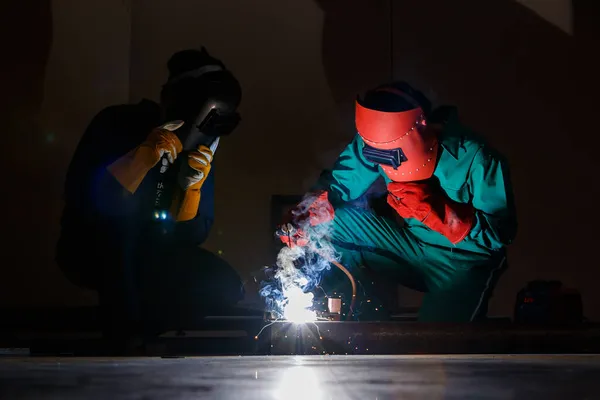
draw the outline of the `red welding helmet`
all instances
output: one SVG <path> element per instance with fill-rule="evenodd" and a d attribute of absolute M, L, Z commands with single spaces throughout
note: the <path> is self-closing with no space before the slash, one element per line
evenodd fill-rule
<path fill-rule="evenodd" d="M 436 135 L 432 129 L 426 129 L 426 124 L 424 111 L 412 97 L 400 90 L 389 87 L 381 87 L 373 93 L 384 92 L 386 96 L 396 97 L 405 104 L 411 104 L 408 110 L 400 111 L 381 111 L 370 106 L 360 99 L 356 100 L 356 107 L 355 122 L 358 133 L 366 144 L 363 154 L 368 160 L 380 165 L 389 178 L 397 182 L 415 181 L 428 179 L 432 176 L 435 169 L 438 150 L 438 144 Z"/>

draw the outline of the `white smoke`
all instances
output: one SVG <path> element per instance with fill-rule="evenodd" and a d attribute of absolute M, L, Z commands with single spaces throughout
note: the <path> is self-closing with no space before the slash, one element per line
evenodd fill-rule
<path fill-rule="evenodd" d="M 330 269 L 330 260 L 339 261 L 339 255 L 330 241 L 332 225 L 329 221 L 312 227 L 309 217 L 296 223 L 296 227 L 304 232 L 307 242 L 306 246 L 283 247 L 278 254 L 276 263 L 277 269 L 272 282 L 264 282 L 260 293 L 265 299 L 269 309 L 276 317 L 297 322 L 316 321 L 316 313 L 312 308 L 314 296 L 312 292 L 320 283 L 324 273 Z M 310 211 L 313 216 L 322 220 L 329 216 L 329 202 L 319 198 L 317 194 L 307 194 L 293 213 L 297 216 L 304 215 Z"/>

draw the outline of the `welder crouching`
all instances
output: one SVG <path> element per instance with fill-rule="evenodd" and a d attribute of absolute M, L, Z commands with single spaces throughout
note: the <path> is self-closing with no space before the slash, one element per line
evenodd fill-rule
<path fill-rule="evenodd" d="M 224 260 L 199 246 L 208 238 L 214 219 L 214 159 L 219 143 L 219 138 L 233 132 L 240 120 L 237 109 L 241 100 L 241 87 L 228 69 L 204 49 L 200 50 L 185 50 L 174 54 L 168 62 L 169 78 L 162 90 L 160 104 L 147 100 L 134 104 L 108 107 L 95 116 L 81 139 L 68 169 L 65 188 L 65 202 L 56 259 L 60 267 L 74 284 L 98 291 L 104 334 L 116 340 L 136 334 L 156 334 L 166 329 L 179 329 L 209 313 L 225 312 L 244 296 L 240 275 Z"/>

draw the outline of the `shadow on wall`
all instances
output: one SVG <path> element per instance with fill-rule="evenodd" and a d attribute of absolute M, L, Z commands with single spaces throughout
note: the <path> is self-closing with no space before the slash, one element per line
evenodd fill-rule
<path fill-rule="evenodd" d="M 547 22 L 530 10 L 512 1 L 504 0 L 450 2 L 442 0 L 397 1 L 391 9 L 393 78 L 408 81 L 430 95 L 434 102 L 456 104 L 465 123 L 478 131 L 507 156 L 510 162 L 519 219 L 519 234 L 510 251 L 511 268 L 499 285 L 490 311 L 510 314 L 517 290 L 528 280 L 536 278 L 556 278 L 583 291 L 588 317 L 600 319 L 600 297 L 595 286 L 600 274 L 595 256 L 596 238 L 594 227 L 600 223 L 599 214 L 591 211 L 600 198 L 598 189 L 592 184 L 598 170 L 598 161 L 594 154 L 598 141 L 597 128 L 589 126 L 584 116 L 594 112 L 590 90 L 596 79 L 577 46 L 577 40 Z M 344 114 L 348 114 L 357 91 L 389 79 L 389 37 L 387 33 L 390 1 L 361 1 L 317 0 L 326 14 L 323 32 L 323 61 L 329 85 Z"/>
<path fill-rule="evenodd" d="M 3 7 L 0 28 L 0 37 L 2 41 L 3 60 L 0 64 L 0 76 L 3 95 L 0 101 L 0 112 L 5 129 L 7 128 L 11 135 L 6 135 L 8 148 L 13 149 L 27 142 L 26 137 L 32 137 L 35 130 L 39 128 L 37 124 L 42 106 L 46 69 L 52 41 L 52 12 L 50 0 L 21 0 L 8 2 Z M 18 156 L 13 150 L 7 153 Z"/>
<path fill-rule="evenodd" d="M 65 173 L 73 151 L 91 117 L 105 106 L 127 100 L 130 16 L 126 0 L 103 0 L 84 2 L 76 0 L 11 0 L 3 9 L 0 26 L 5 44 L 2 48 L 4 57 L 0 66 L 3 92 L 1 112 L 5 135 L 3 161 L 9 165 L 5 170 L 3 186 L 9 194 L 2 197 L 3 222 L 9 237 L 3 240 L 3 278 L 0 282 L 0 303 L 4 306 L 30 306 L 87 303 L 95 299 L 90 293 L 81 291 L 66 280 L 54 263 L 55 246 L 58 235 Z"/>
<path fill-rule="evenodd" d="M 27 297 L 12 287 L 27 287 L 23 273 L 23 254 L 38 254 L 36 233 L 40 227 L 30 224 L 28 220 L 32 211 L 28 206 L 30 202 L 35 203 L 40 207 L 48 200 L 40 189 L 40 184 L 27 178 L 41 179 L 40 171 L 48 167 L 39 156 L 40 144 L 38 138 L 42 133 L 41 119 L 45 80 L 53 36 L 52 9 L 50 0 L 13 0 L 4 3 L 0 19 L 0 40 L 2 40 L 2 61 L 0 65 L 0 86 L 3 91 L 0 100 L 0 118 L 3 128 L 3 192 L 0 209 L 4 211 L 3 220 L 9 238 L 2 241 L 2 249 L 4 269 L 0 295 L 0 303 L 19 301 L 19 297 Z M 26 170 L 35 170 L 31 174 Z"/>
<path fill-rule="evenodd" d="M 340 144 L 346 145 L 352 138 L 354 133 L 354 101 L 357 94 L 390 79 L 391 75 L 390 62 L 390 9 L 389 0 L 315 0 L 324 14 L 322 45 L 321 49 L 325 75 L 338 111 L 341 136 L 332 137 L 328 143 L 322 145 L 327 149 L 334 147 L 341 152 Z"/>

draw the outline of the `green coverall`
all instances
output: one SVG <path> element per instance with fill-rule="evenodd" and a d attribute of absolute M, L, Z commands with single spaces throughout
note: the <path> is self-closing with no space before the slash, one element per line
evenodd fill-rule
<path fill-rule="evenodd" d="M 358 134 L 339 156 L 332 170 L 322 175 L 315 188 L 329 191 L 329 198 L 335 209 L 335 217 L 332 223 L 332 242 L 341 255 L 341 261 L 360 279 L 367 279 L 361 270 L 367 269 L 410 288 L 425 292 L 419 315 L 419 321 L 438 322 L 465 322 L 484 318 L 487 313 L 487 304 L 498 278 L 506 268 L 506 247 L 514 239 L 517 224 L 507 163 L 503 158 L 459 122 L 455 112 L 445 122 L 440 139 L 438 162 L 434 173 L 448 197 L 458 202 L 471 203 L 476 211 L 476 220 L 468 236 L 455 246 L 444 236 L 412 218 L 404 221 L 399 217 L 395 220 L 378 215 L 369 209 L 344 207 L 344 203 L 360 198 L 381 175 L 388 184 L 390 180 L 380 167 L 366 160 L 361 153 L 364 143 Z"/>

